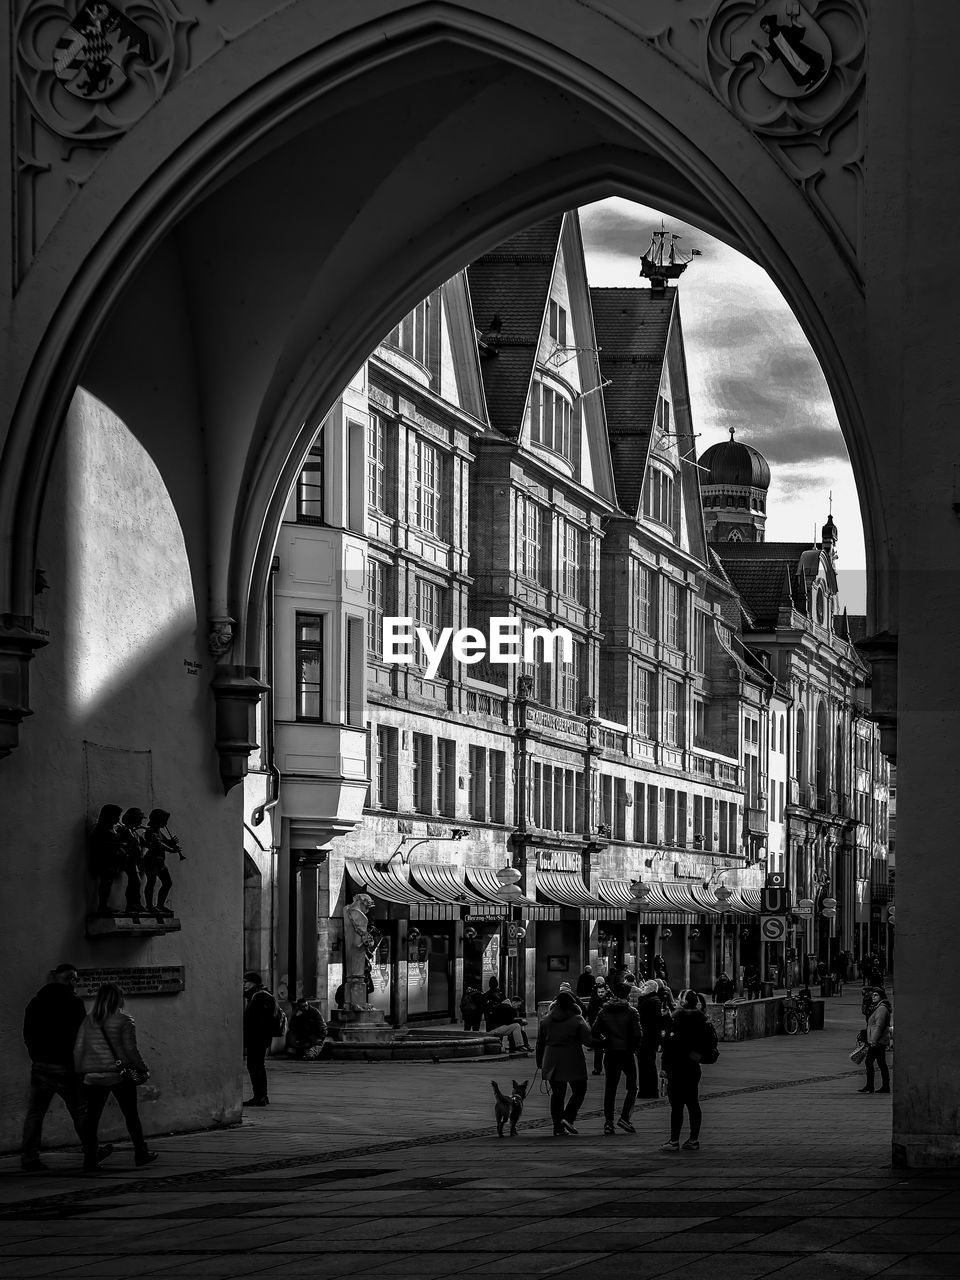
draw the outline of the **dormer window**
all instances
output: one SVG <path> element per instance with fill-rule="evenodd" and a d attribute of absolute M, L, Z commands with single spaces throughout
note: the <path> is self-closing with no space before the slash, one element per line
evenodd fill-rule
<path fill-rule="evenodd" d="M 572 450 L 572 404 L 561 391 L 536 380 L 533 385 L 531 401 L 531 442 L 558 453 L 566 459 L 570 459 Z"/>
<path fill-rule="evenodd" d="M 674 500 L 675 488 L 675 479 L 673 473 L 660 466 L 649 465 L 647 471 L 643 495 L 643 515 L 668 525 L 672 530 L 675 526 Z"/>
<path fill-rule="evenodd" d="M 386 343 L 428 367 L 430 363 L 430 299 L 424 299 L 392 330 L 386 339 Z"/>
<path fill-rule="evenodd" d="M 552 298 L 549 305 L 548 327 L 549 335 L 560 346 L 566 346 L 567 322 L 567 314 L 565 308 Z"/>

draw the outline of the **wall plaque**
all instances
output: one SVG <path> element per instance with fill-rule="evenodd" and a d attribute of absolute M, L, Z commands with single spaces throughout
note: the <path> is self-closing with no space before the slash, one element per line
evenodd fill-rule
<path fill-rule="evenodd" d="M 178 994 L 185 989 L 184 966 L 169 965 L 165 966 L 150 966 L 87 968 L 78 969 L 80 981 L 76 992 L 81 996 L 91 998 L 95 996 L 100 985 L 104 983 L 113 983 L 119 986 L 127 996 L 140 996 Z"/>

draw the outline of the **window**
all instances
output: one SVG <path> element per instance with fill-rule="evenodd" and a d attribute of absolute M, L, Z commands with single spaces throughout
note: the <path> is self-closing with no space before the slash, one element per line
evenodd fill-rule
<path fill-rule="evenodd" d="M 549 303 L 549 335 L 561 346 L 566 346 L 566 328 L 567 314 L 565 308 L 552 298 Z"/>
<path fill-rule="evenodd" d="M 542 567 L 542 541 L 543 513 L 541 507 L 525 497 L 521 496 L 518 501 L 517 570 L 521 576 L 538 583 L 541 581 Z"/>
<path fill-rule="evenodd" d="M 728 848 L 730 853 L 735 853 L 739 851 L 741 818 L 740 817 L 741 811 L 739 806 L 734 803 L 729 804 L 728 821 Z"/>
<path fill-rule="evenodd" d="M 576 828 L 578 792 L 582 789 L 583 775 L 575 771 L 534 761 L 531 770 L 531 819 L 534 825 L 543 829 L 573 832 Z"/>
<path fill-rule="evenodd" d="M 696 695 L 693 702 L 694 722 L 694 745 L 701 745 L 702 741 L 705 737 L 705 727 L 706 705 L 703 699 Z"/>
<path fill-rule="evenodd" d="M 489 820 L 493 822 L 503 824 L 505 820 L 506 753 L 498 750 L 491 750 L 488 754 L 488 771 L 489 775 L 488 806 Z"/>
<path fill-rule="evenodd" d="M 559 527 L 560 575 L 560 591 L 570 599 L 579 600 L 581 591 L 581 530 L 568 520 L 561 519 Z"/>
<path fill-rule="evenodd" d="M 661 841 L 659 818 L 660 820 L 659 790 L 656 785 L 647 785 L 646 833 L 647 843 L 655 844 Z"/>
<path fill-rule="evenodd" d="M 779 819 L 781 823 L 784 821 L 785 813 L 785 785 L 783 781 L 780 781 L 778 785 L 779 789 Z"/>
<path fill-rule="evenodd" d="M 682 604 L 681 589 L 678 584 L 668 580 L 664 584 L 664 593 L 663 597 L 664 613 L 662 638 L 666 644 L 675 649 L 682 649 L 683 633 Z"/>
<path fill-rule="evenodd" d="M 704 848 L 705 842 L 704 813 L 704 804 L 703 797 L 695 794 L 693 802 L 693 810 L 694 842 L 695 846 Z"/>
<path fill-rule="evenodd" d="M 418 812 L 430 814 L 432 810 L 432 740 L 429 736 L 414 732 L 413 737 L 413 793 L 414 809 Z"/>
<path fill-rule="evenodd" d="M 419 529 L 439 538 L 441 531 L 442 469 L 442 460 L 438 449 L 417 436 L 413 444 L 414 461 L 412 482 L 413 522 Z"/>
<path fill-rule="evenodd" d="M 397 805 L 398 753 L 397 747 L 398 729 L 379 725 L 376 732 L 376 750 L 375 793 L 373 800 L 374 806 L 395 810 Z"/>
<path fill-rule="evenodd" d="M 324 478 L 323 429 L 321 428 L 311 448 L 299 476 L 296 489 L 296 501 L 297 521 L 301 523 L 323 523 L 324 515 Z"/>
<path fill-rule="evenodd" d="M 671 407 L 669 401 L 660 393 L 658 397 L 656 413 L 656 425 L 664 434 L 669 434 L 670 430 L 671 414 Z"/>
<path fill-rule="evenodd" d="M 776 820 L 776 782 L 773 780 L 770 781 L 769 804 L 769 818 L 771 822 Z"/>
<path fill-rule="evenodd" d="M 386 342 L 425 365 L 429 363 L 430 345 L 429 321 L 430 299 L 424 299 L 413 309 L 387 337 Z"/>
<path fill-rule="evenodd" d="M 668 787 L 665 791 L 664 830 L 664 842 L 668 845 L 674 845 L 676 841 L 676 791 Z"/>
<path fill-rule="evenodd" d="M 626 840 L 626 781 L 618 777 L 614 782 L 613 825 L 613 838 L 617 840 Z"/>
<path fill-rule="evenodd" d="M 645 786 L 641 783 L 634 783 L 633 805 L 634 813 L 634 842 L 643 843 L 645 839 Z"/>
<path fill-rule="evenodd" d="M 560 699 L 559 704 L 562 710 L 576 712 L 579 701 L 580 675 L 583 645 L 574 641 L 572 648 L 571 662 L 561 662 L 560 671 Z"/>
<path fill-rule="evenodd" d="M 713 850 L 715 846 L 714 841 L 714 801 L 712 797 L 705 797 L 703 811 L 703 830 L 704 840 L 703 847 L 707 850 Z"/>
<path fill-rule="evenodd" d="M 652 570 L 644 566 L 637 566 L 636 628 L 639 632 L 648 636 L 654 636 L 654 612 L 653 608 L 654 590 L 654 579 Z"/>
<path fill-rule="evenodd" d="M 719 805 L 719 820 L 718 824 L 719 844 L 719 851 L 723 854 L 729 852 L 728 843 L 728 802 L 720 800 Z"/>
<path fill-rule="evenodd" d="M 445 603 L 445 589 L 428 580 L 417 578 L 416 583 L 414 628 L 423 628 L 428 634 L 432 643 L 436 643 L 439 631 L 443 625 L 442 621 Z M 419 639 L 415 645 L 415 662 L 421 668 L 427 667 L 427 658 Z"/>
<path fill-rule="evenodd" d="M 687 845 L 687 792 L 677 792 L 677 819 L 676 842 L 679 846 L 684 847 Z"/>
<path fill-rule="evenodd" d="M 605 825 L 611 833 L 613 826 L 613 778 L 608 775 L 600 775 L 600 823 Z"/>
<path fill-rule="evenodd" d="M 681 686 L 679 682 L 667 678 L 664 688 L 665 697 L 664 714 L 664 740 L 667 744 L 676 745 L 680 744 L 681 721 Z"/>
<path fill-rule="evenodd" d="M 437 800 L 436 809 L 439 814 L 455 817 L 456 809 L 456 744 L 454 740 L 438 739 L 437 744 Z"/>
<path fill-rule="evenodd" d="M 385 584 L 386 566 L 371 557 L 367 561 L 367 601 L 369 608 L 367 643 L 368 650 L 374 657 L 381 658 L 383 649 L 383 623 L 385 611 Z"/>
<path fill-rule="evenodd" d="M 572 450 L 572 408 L 570 403 L 560 392 L 536 380 L 533 385 L 531 400 L 531 441 L 569 458 Z"/>
<path fill-rule="evenodd" d="M 370 412 L 367 428 L 367 505 L 380 513 L 385 511 L 385 473 L 384 440 L 385 431 L 383 419 L 377 414 Z"/>
<path fill-rule="evenodd" d="M 779 752 L 782 754 L 785 750 L 785 717 L 782 713 L 779 718 Z"/>
<path fill-rule="evenodd" d="M 297 678 L 297 719 L 322 720 L 323 672 L 323 621 L 322 616 L 297 612 L 296 617 L 296 649 L 295 658 Z"/>
<path fill-rule="evenodd" d="M 365 626 L 364 619 L 357 617 L 348 617 L 346 621 L 345 658 L 346 724 L 353 726 L 362 726 L 364 722 L 365 690 L 364 634 Z"/>
<path fill-rule="evenodd" d="M 697 609 L 694 613 L 694 659 L 695 669 L 700 672 L 706 672 L 706 647 L 707 615 L 701 610 Z"/>
<path fill-rule="evenodd" d="M 634 711 L 635 733 L 645 737 L 652 737 L 652 705 L 651 700 L 652 674 L 647 668 L 637 667 L 635 671 L 635 688 Z"/>
<path fill-rule="evenodd" d="M 646 475 L 643 494 L 643 514 L 672 528 L 674 524 L 674 476 L 656 466 L 649 466 Z"/>
<path fill-rule="evenodd" d="M 485 821 L 487 816 L 486 809 L 487 784 L 486 765 L 486 749 L 471 744 L 469 751 L 470 773 L 470 783 L 469 810 L 471 819 L 478 821 Z"/>

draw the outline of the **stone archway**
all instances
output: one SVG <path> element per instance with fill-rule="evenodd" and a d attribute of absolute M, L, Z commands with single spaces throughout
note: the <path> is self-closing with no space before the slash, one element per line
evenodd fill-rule
<path fill-rule="evenodd" d="M 66 407 L 79 381 L 120 415 L 158 466 L 181 522 L 200 614 L 236 620 L 231 664 L 242 674 L 257 666 L 259 605 L 280 498 L 302 454 L 307 431 L 379 334 L 431 284 L 520 225 L 556 208 L 615 192 L 651 201 L 730 240 L 764 264 L 789 300 L 825 368 L 864 503 L 872 628 L 893 634 L 907 620 L 905 707 L 960 706 L 951 597 L 941 575 L 955 571 L 952 514 L 934 482 L 951 471 L 945 417 L 960 391 L 944 333 L 957 326 L 930 314 L 914 283 L 938 280 L 943 266 L 915 235 L 921 222 L 931 246 L 951 239 L 960 181 L 942 170 L 960 127 L 941 96 L 959 23 L 955 8 L 936 0 L 922 14 L 872 12 L 869 33 L 860 0 L 831 2 L 863 70 L 863 38 L 869 39 L 873 84 L 869 124 L 864 120 L 865 80 L 856 78 L 828 121 L 801 123 L 780 137 L 717 78 L 719 26 L 738 6 L 715 0 L 679 21 L 670 6 L 564 0 L 398 4 L 372 0 L 361 8 L 289 4 L 226 39 L 211 12 L 197 18 L 189 49 L 137 119 L 92 148 L 60 147 L 64 127 L 41 119 L 54 143 L 32 163 L 19 136 L 8 167 L 17 173 L 18 239 L 4 313 L 14 335 L 0 396 L 5 434 L 0 465 L 0 600 L 8 746 L 26 709 L 36 545 L 45 488 Z M 949 1030 L 920 1052 L 937 1012 L 922 979 L 924 947 L 950 945 L 950 869 L 945 860 L 924 875 L 902 869 L 900 888 L 914 899 L 914 922 L 900 914 L 900 975 L 918 999 L 903 1021 L 902 1060 L 912 1072 L 896 1126 L 908 1159 L 947 1158 L 957 1151 L 956 1125 L 941 1086 L 929 1084 L 925 1062 L 952 1053 Z M 923 714 L 908 729 L 900 817 L 900 838 L 949 847 L 952 825 L 937 803 L 956 788 L 948 761 L 929 762 Z M 13 828 L 30 831 L 34 798 L 66 765 L 35 753 L 4 765 L 16 791 Z M 194 795 L 198 825 L 224 857 L 223 803 L 206 780 Z M 17 125 L 34 110 L 22 66 L 18 64 Z M 910 184 L 901 181 L 903 119 L 911 119 Z M 46 814 L 37 847 L 58 840 L 55 815 Z M 903 506 L 937 491 L 920 523 Z M 903 417 L 914 423 L 914 449 L 900 447 Z M 903 563 L 919 563 L 931 577 L 899 575 Z M 862 156 L 868 131 L 871 149 L 867 184 Z M 897 689 L 874 686 L 892 708 Z M 210 735 L 200 714 L 190 734 Z"/>

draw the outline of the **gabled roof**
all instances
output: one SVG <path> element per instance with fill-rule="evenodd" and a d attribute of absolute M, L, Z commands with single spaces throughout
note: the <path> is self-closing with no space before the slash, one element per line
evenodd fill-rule
<path fill-rule="evenodd" d="M 728 544 L 715 544 L 715 549 L 720 552 L 726 574 L 742 598 L 752 617 L 752 626 L 758 630 L 774 629 L 781 606 L 791 606 L 801 612 L 805 612 L 805 602 L 801 583 L 794 571 L 795 561 L 729 558 L 724 553 Z"/>
<path fill-rule="evenodd" d="M 521 430 L 559 244 L 563 215 L 558 214 L 517 234 L 471 264 L 467 270 L 476 328 L 484 338 L 487 353 L 480 364 L 490 424 L 514 440 Z"/>
<path fill-rule="evenodd" d="M 645 288 L 592 288 L 591 294 L 602 378 L 611 380 L 603 393 L 619 505 L 626 513 L 635 514 L 640 505 L 644 475 L 670 327 L 677 296 L 676 288 L 659 293 Z"/>

